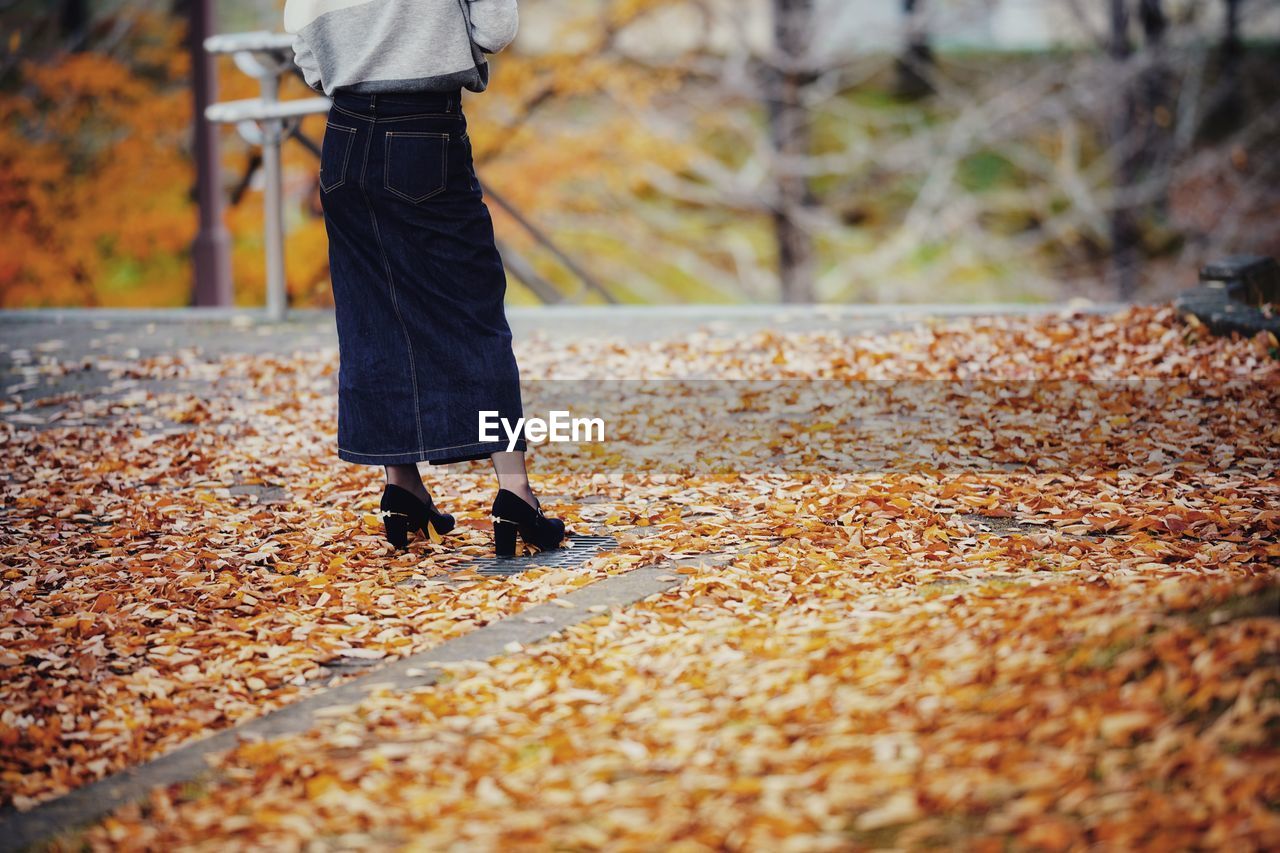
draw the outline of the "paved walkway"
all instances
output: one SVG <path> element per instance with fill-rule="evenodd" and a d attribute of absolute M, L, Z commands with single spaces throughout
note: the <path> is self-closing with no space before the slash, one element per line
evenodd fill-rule
<path fill-rule="evenodd" d="M 304 732 L 325 716 L 346 710 L 377 690 L 399 691 L 434 684 L 443 673 L 439 665 L 488 660 L 549 638 L 568 627 L 679 585 L 685 578 L 670 566 L 643 568 L 604 579 L 547 604 L 538 605 L 427 650 L 394 661 L 320 693 L 208 737 L 190 742 L 152 761 L 85 786 L 23 814 L 8 808 L 0 811 L 0 852 L 23 850 L 76 827 L 88 825 L 126 803 L 142 799 L 154 787 L 195 781 L 209 774 L 208 758 L 234 747 L 239 741 L 279 737 Z"/>
<path fill-rule="evenodd" d="M 251 312 L 50 312 L 0 313 L 0 377 L 9 406 L 0 411 L 0 418 L 26 427 L 55 426 L 60 401 L 75 395 L 102 397 L 147 391 L 191 391 L 204 380 L 122 379 L 113 368 L 136 358 L 190 351 L 205 359 L 225 354 L 283 354 L 336 345 L 332 313 L 298 312 L 282 323 L 267 322 Z M 678 561 L 609 577 L 547 605 L 537 606 L 441 645 L 375 669 L 282 709 L 181 747 L 153 761 L 86 786 L 24 814 L 0 811 L 0 850 L 21 849 L 75 826 L 92 822 L 123 803 L 140 798 L 154 786 L 194 780 L 206 772 L 208 756 L 232 747 L 240 738 L 273 737 L 304 731 L 328 710 L 347 707 L 377 688 L 403 689 L 433 683 L 440 673 L 433 664 L 489 659 L 547 638 L 571 625 L 681 584 Z M 774 331 L 847 330 L 850 334 L 889 330 L 930 318 L 992 313 L 1041 313 L 1059 310 L 1060 306 L 945 306 L 858 308 L 740 307 L 514 309 L 510 315 L 515 335 L 582 335 L 638 340 L 677 335 L 703 329 L 713 334 L 739 334 L 767 328 Z"/>

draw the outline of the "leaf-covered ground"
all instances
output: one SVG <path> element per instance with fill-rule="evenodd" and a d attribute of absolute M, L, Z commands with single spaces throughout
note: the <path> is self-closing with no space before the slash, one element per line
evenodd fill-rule
<path fill-rule="evenodd" d="M 145 807 L 128 807 L 88 833 L 90 843 L 220 849 L 233 842 L 287 850 L 315 838 L 324 849 L 408 844 L 412 848 L 831 849 L 928 846 L 1272 849 L 1280 844 L 1280 627 L 1278 619 L 1280 372 L 1272 341 L 1210 339 L 1162 309 L 1134 309 L 1119 315 L 967 320 L 860 338 L 831 333 L 705 335 L 658 341 L 522 342 L 520 357 L 532 398 L 556 399 L 574 378 L 577 400 L 597 400 L 612 429 L 604 445 L 538 449 L 534 468 L 547 504 L 581 533 L 600 525 L 619 532 L 621 547 L 583 572 L 537 571 L 512 579 L 468 578 L 462 561 L 487 552 L 488 474 L 480 467 L 430 475 L 438 501 L 462 517 L 461 534 L 391 556 L 378 535 L 376 472 L 333 460 L 333 351 L 273 359 L 145 360 L 122 368 L 139 376 L 211 375 L 216 391 L 126 400 L 107 427 L 76 425 L 102 401 L 80 400 L 52 431 L 6 426 L 4 584 L 0 599 L 0 749 L 5 794 L 22 808 L 316 689 L 333 677 L 326 661 L 405 655 L 612 572 L 665 561 L 688 579 L 678 590 L 595 618 L 538 647 L 454 670 L 442 685 L 372 698 L 303 736 L 245 745 L 225 757 L 209 786 L 156 793 Z M 286 502 L 264 506 L 231 487 L 260 480 L 289 490 Z"/>

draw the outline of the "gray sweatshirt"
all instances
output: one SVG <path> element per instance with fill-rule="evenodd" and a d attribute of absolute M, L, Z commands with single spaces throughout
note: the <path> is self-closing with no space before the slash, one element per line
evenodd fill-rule
<path fill-rule="evenodd" d="M 293 48 L 296 62 L 310 87 L 330 96 L 337 87 L 358 93 L 420 91 L 446 91 L 463 87 L 478 93 L 487 89 L 490 68 L 484 54 L 498 53 L 514 39 L 518 24 L 517 0 L 287 0 L 284 11 L 284 29 L 294 35 Z"/>

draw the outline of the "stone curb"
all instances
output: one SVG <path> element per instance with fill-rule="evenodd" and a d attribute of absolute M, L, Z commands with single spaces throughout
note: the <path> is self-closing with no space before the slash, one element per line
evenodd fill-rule
<path fill-rule="evenodd" d="M 512 321 L 533 322 L 544 319 L 580 322 L 616 318 L 625 321 L 641 319 L 715 321 L 815 319 L 827 320 L 988 316 L 1006 314 L 1031 316 L 1061 312 L 1111 313 L 1127 306 L 1123 302 L 1072 302 L 1024 303 L 1016 302 L 972 303 L 826 303 L 798 304 L 748 303 L 714 304 L 710 303 L 613 305 L 507 306 L 506 313 Z M 287 326 L 292 322 L 329 324 L 333 310 L 320 308 L 291 308 L 283 321 L 271 321 L 263 310 L 238 308 L 52 308 L 0 309 L 0 324 L 21 323 L 65 324 L 100 322 L 142 323 L 149 322 L 232 322 L 245 327 L 252 325 Z"/>

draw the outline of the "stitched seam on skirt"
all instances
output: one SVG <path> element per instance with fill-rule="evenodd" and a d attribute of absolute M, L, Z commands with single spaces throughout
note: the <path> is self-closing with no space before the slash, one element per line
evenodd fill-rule
<path fill-rule="evenodd" d="M 424 443 L 422 434 L 416 366 L 411 336 L 399 308 L 392 269 L 381 239 L 375 212 L 367 188 L 367 164 L 374 134 L 374 126 L 371 124 L 362 166 L 360 185 L 371 219 L 376 240 L 386 273 L 393 307 L 404 334 L 409 357 L 414 403 L 414 418 L 419 450 L 416 452 L 424 452 L 422 448 Z"/>
<path fill-rule="evenodd" d="M 363 453 L 340 447 L 338 449 L 350 455 L 378 458 L 393 456 L 400 456 L 417 453 L 431 453 L 472 448 L 485 447 L 497 444 L 505 447 L 508 443 L 501 441 L 494 442 L 480 442 L 423 450 L 409 450 L 396 453 L 383 453 L 379 454 Z"/>
<path fill-rule="evenodd" d="M 320 181 L 320 189 L 324 192 L 329 192 L 343 185 L 346 180 L 346 175 L 349 165 L 349 160 L 352 146 L 357 130 L 326 122 L 326 128 L 331 128 L 348 132 L 353 135 L 347 139 L 341 174 L 338 182 L 326 188 Z"/>
<path fill-rule="evenodd" d="M 383 185 L 385 189 L 403 198 L 413 204 L 417 204 L 443 192 L 447 189 L 448 173 L 448 162 L 447 158 L 449 143 L 449 133 L 390 131 L 385 131 L 384 136 L 384 180 Z M 443 144 L 441 150 L 441 187 L 432 190 L 420 196 L 412 196 L 393 187 L 390 180 L 391 144 L 393 137 L 443 139 Z"/>

